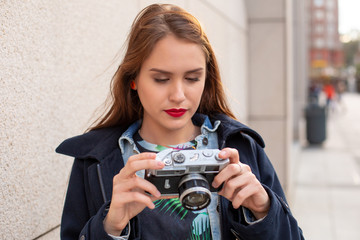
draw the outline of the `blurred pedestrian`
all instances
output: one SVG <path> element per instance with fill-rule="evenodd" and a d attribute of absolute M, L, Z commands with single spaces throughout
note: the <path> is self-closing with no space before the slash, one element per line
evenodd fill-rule
<path fill-rule="evenodd" d="M 324 85 L 323 90 L 326 95 L 326 105 L 329 109 L 333 110 L 334 107 L 333 102 L 335 98 L 336 93 L 335 90 L 334 86 L 330 82 L 326 82 Z"/>

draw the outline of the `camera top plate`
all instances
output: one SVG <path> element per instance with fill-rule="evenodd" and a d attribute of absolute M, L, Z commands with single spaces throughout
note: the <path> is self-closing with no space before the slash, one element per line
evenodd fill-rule
<path fill-rule="evenodd" d="M 223 159 L 218 156 L 219 149 L 190 150 L 180 150 L 168 149 L 158 153 L 156 159 L 165 163 L 165 168 L 158 170 L 148 170 L 153 175 L 164 175 L 166 170 L 166 174 L 173 175 L 180 175 L 190 173 L 217 173 L 229 164 L 229 159 Z"/>

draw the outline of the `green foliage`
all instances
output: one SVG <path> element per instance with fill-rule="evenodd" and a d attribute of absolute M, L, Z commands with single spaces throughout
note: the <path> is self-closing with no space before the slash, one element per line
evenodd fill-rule
<path fill-rule="evenodd" d="M 356 74 L 355 74 L 357 79 L 360 79 L 360 64 L 358 64 L 355 66 L 356 70 Z"/>
<path fill-rule="evenodd" d="M 175 198 L 171 199 L 162 199 L 154 202 L 156 208 L 160 208 L 159 212 L 160 211 L 165 211 L 165 213 L 171 211 L 170 214 L 171 216 L 175 211 L 177 216 L 179 216 L 181 220 L 185 217 L 188 212 L 182 205 L 178 198 Z"/>
<path fill-rule="evenodd" d="M 358 52 L 359 48 L 359 45 L 360 41 L 358 40 L 354 40 L 343 44 L 344 54 L 345 66 L 350 66 L 354 64 L 354 55 Z"/>
<path fill-rule="evenodd" d="M 190 239 L 188 240 L 205 240 L 212 239 L 210 224 L 208 214 L 205 210 L 204 212 L 193 212 L 198 215 L 195 218 L 192 223 L 192 228 L 189 233 Z M 182 205 L 178 198 L 174 198 L 170 199 L 164 199 L 158 200 L 154 202 L 156 208 L 161 212 L 168 213 L 169 215 L 176 214 L 182 221 L 188 213 L 188 211 Z"/>

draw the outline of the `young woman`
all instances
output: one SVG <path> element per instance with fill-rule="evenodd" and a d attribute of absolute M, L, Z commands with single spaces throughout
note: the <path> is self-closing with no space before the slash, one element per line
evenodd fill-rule
<path fill-rule="evenodd" d="M 133 24 L 128 40 L 128 47 L 124 58 L 113 78 L 111 89 L 112 102 L 108 110 L 87 133 L 66 140 L 57 148 L 57 152 L 75 157 L 62 217 L 61 232 L 61 239 L 110 239 L 299 239 L 303 239 L 302 233 L 290 211 L 283 192 L 275 172 L 263 149 L 264 145 L 262 138 L 254 131 L 235 120 L 225 100 L 216 59 L 206 36 L 197 20 L 191 15 L 182 9 L 173 5 L 155 5 L 149 6 L 139 13 Z M 145 169 L 162 169 L 164 165 L 163 161 L 156 160 L 156 153 L 165 149 L 221 149 L 219 156 L 224 159 L 228 158 L 231 163 L 218 173 L 210 184 L 214 187 L 223 186 L 218 193 L 213 193 L 211 203 L 207 208 L 197 211 L 191 211 L 184 208 L 178 198 L 163 198 L 155 185 L 140 176 Z"/>

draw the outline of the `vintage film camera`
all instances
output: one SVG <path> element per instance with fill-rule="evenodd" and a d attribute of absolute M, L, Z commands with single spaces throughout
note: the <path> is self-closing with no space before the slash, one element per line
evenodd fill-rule
<path fill-rule="evenodd" d="M 165 162 L 165 168 L 158 170 L 145 170 L 145 178 L 156 186 L 160 192 L 162 196 L 179 196 L 180 201 L 185 208 L 193 211 L 205 208 L 210 204 L 211 198 L 211 192 L 215 192 L 219 191 L 221 187 L 217 189 L 213 188 L 211 184 L 215 176 L 225 167 L 229 164 L 229 159 L 223 159 L 219 158 L 218 153 L 221 151 L 217 149 L 193 150 L 178 150 L 168 149 L 158 153 L 156 159 Z"/>

